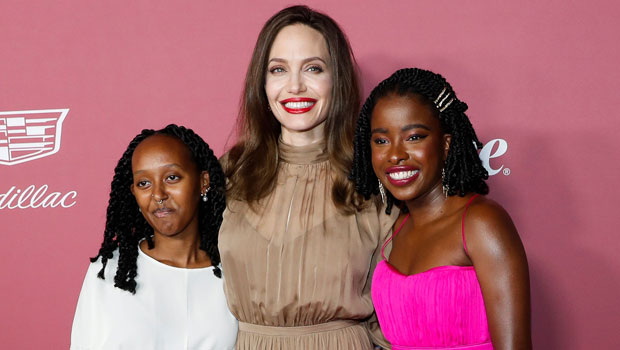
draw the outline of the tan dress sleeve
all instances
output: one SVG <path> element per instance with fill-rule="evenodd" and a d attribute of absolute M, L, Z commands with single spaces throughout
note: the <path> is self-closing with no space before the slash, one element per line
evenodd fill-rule
<path fill-rule="evenodd" d="M 399 215 L 399 209 L 395 207 L 392 210 L 391 215 L 387 215 L 385 212 L 385 207 L 381 206 L 380 208 L 377 208 L 378 214 L 378 228 L 377 230 L 380 234 L 379 243 L 374 252 L 372 258 L 367 283 L 364 289 L 364 294 L 370 294 L 373 273 L 376 266 L 383 258 L 381 254 L 381 249 L 384 243 L 388 238 Z M 372 315 L 364 324 L 374 344 L 380 346 L 384 349 L 391 349 L 391 345 L 384 337 L 379 325 L 376 313 L 373 311 Z"/>

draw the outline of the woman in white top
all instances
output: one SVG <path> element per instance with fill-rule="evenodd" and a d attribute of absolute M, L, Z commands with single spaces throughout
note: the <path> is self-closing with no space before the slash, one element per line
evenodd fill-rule
<path fill-rule="evenodd" d="M 206 143 L 190 129 L 171 125 L 159 131 L 145 130 L 133 139 L 116 166 L 112 183 L 103 243 L 97 256 L 92 259 L 80 294 L 72 329 L 71 350 L 96 349 L 190 349 L 194 350 L 233 349 L 236 337 L 237 322 L 228 309 L 223 292 L 217 238 L 225 203 L 225 179 L 217 159 Z"/>

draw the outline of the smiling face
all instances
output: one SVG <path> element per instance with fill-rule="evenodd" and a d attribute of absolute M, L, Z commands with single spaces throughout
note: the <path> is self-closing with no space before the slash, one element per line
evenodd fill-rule
<path fill-rule="evenodd" d="M 442 178 L 441 173 L 448 151 L 451 136 L 442 132 L 437 112 L 430 103 L 425 103 L 420 96 L 411 94 L 403 96 L 391 94 L 379 99 L 375 106 L 371 118 L 371 138 L 372 166 L 377 177 L 397 200 L 408 201 L 430 194 L 442 195 Z"/>
<path fill-rule="evenodd" d="M 160 134 L 156 134 L 145 139 L 136 148 L 133 154 L 132 161 L 133 182 L 131 190 L 145 219 L 154 230 L 155 235 L 172 236 L 198 236 L 198 209 L 200 194 L 208 187 L 209 179 L 207 172 L 199 172 L 190 152 L 183 142 L 176 138 Z"/>
<path fill-rule="evenodd" d="M 277 35 L 272 45 L 269 55 L 265 84 L 265 90 L 271 110 L 276 118 L 281 124 L 283 141 L 290 144 L 296 144 L 295 140 L 302 134 L 304 139 L 318 140 L 323 137 L 324 124 L 330 104 L 333 83 L 329 52 L 324 38 L 320 32 L 308 26 L 301 24 L 295 24 L 283 28 Z"/>

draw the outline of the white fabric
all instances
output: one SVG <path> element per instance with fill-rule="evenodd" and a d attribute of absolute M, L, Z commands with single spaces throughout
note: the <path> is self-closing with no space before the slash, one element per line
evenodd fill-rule
<path fill-rule="evenodd" d="M 178 268 L 163 264 L 145 254 L 139 248 L 139 255 L 137 260 L 136 295 L 114 287 L 114 277 L 117 267 L 118 250 L 114 254 L 114 258 L 109 260 L 105 272 L 105 280 L 98 278 L 97 274 L 102 267 L 101 260 L 91 264 L 87 272 L 80 295 L 73 323 L 71 338 L 71 350 L 93 350 L 106 349 L 149 350 L 212 350 L 233 349 L 239 324 L 229 311 L 224 295 L 222 279 L 217 278 L 213 273 L 213 267 L 193 269 Z"/>

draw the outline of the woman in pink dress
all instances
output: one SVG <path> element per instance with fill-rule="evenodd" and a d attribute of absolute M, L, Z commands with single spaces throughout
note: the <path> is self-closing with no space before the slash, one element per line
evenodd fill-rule
<path fill-rule="evenodd" d="M 364 104 L 355 135 L 355 159 L 351 177 L 355 180 L 357 190 L 367 198 L 374 194 L 384 203 L 387 214 L 395 204 L 402 212 L 394 227 L 394 233 L 383 245 L 383 260 L 377 265 L 372 282 L 372 297 L 382 331 L 395 349 L 531 349 L 529 277 L 525 251 L 510 217 L 500 205 L 484 196 L 489 192 L 485 180 L 489 177 L 476 152 L 481 145 L 466 114 L 467 105 L 456 97 L 455 92 L 442 76 L 422 69 L 401 69 L 377 86 Z"/>

